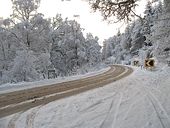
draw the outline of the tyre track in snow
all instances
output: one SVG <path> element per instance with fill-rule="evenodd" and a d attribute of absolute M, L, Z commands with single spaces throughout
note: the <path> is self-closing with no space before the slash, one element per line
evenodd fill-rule
<path fill-rule="evenodd" d="M 0 94 L 0 117 L 2 117 L 16 113 L 21 111 L 25 111 L 36 106 L 43 105 L 41 104 L 46 104 L 55 100 L 56 100 L 74 95 L 93 89 L 100 87 L 101 87 L 115 81 L 127 76 L 133 72 L 132 68 L 116 65 L 112 66 L 111 65 L 111 69 L 105 73 L 90 77 L 85 78 L 83 79 L 66 82 L 60 83 L 53 85 L 46 86 L 33 88 L 30 89 L 13 92 L 12 93 Z"/>
<path fill-rule="evenodd" d="M 114 96 L 117 94 L 116 93 L 112 94 L 112 95 L 99 100 L 92 104 L 81 110 L 80 109 L 80 113 L 85 113 L 89 110 L 94 108 L 94 110 L 96 106 L 97 108 L 99 104 L 103 104 L 106 100 L 111 100 L 113 97 Z"/>
<path fill-rule="evenodd" d="M 167 111 L 166 110 L 161 103 L 157 97 L 153 92 L 154 91 L 158 93 L 160 95 L 162 95 L 161 91 L 159 89 L 147 86 L 148 85 L 144 85 L 140 84 L 142 85 L 138 88 L 142 88 L 139 90 L 143 90 L 144 93 L 146 97 L 151 104 L 157 116 L 158 120 L 159 120 L 162 127 L 163 128 L 169 128 L 170 126 L 170 118 Z M 139 82 L 139 80 L 136 80 L 136 82 Z M 157 83 L 151 83 L 154 84 L 159 84 Z"/>
<path fill-rule="evenodd" d="M 108 114 L 107 113 L 106 117 L 102 123 L 100 127 L 101 128 L 115 128 L 116 126 L 117 114 L 118 116 L 120 106 L 122 101 L 123 95 L 123 93 L 118 93 L 120 94 L 115 97 L 114 96 L 110 106 Z"/>
<path fill-rule="evenodd" d="M 116 126 L 117 114 L 118 116 L 120 106 L 122 101 L 123 95 L 123 93 L 120 93 L 120 97 L 116 105 L 116 111 L 115 109 L 114 119 L 112 124 L 112 128 L 115 128 Z"/>
<path fill-rule="evenodd" d="M 14 115 L 11 119 L 8 124 L 8 128 L 16 128 L 16 123 L 19 118 L 20 117 L 22 113 L 18 113 Z"/>
<path fill-rule="evenodd" d="M 144 97 L 146 97 L 146 95 L 142 96 L 139 96 L 141 97 L 137 96 L 140 97 L 133 100 L 134 97 L 133 97 L 130 99 L 129 100 L 130 104 L 128 106 L 130 107 L 128 107 L 126 112 L 125 113 L 123 117 L 123 120 L 127 120 L 128 118 L 128 114 L 129 114 L 132 109 L 133 111 L 133 107 L 139 103 L 143 98 Z"/>
<path fill-rule="evenodd" d="M 141 85 L 142 91 L 143 89 L 145 93 L 147 98 L 150 102 L 153 107 L 154 110 L 158 118 L 158 120 L 159 120 L 162 127 L 163 128 L 169 128 L 170 126 L 170 118 L 167 112 L 159 100 L 156 96 L 151 90 L 152 88 L 150 89 L 149 87 L 145 87 L 144 84 L 142 87 Z"/>
<path fill-rule="evenodd" d="M 38 111 L 41 107 L 40 105 L 39 107 L 38 107 L 31 111 L 32 112 L 28 114 L 26 118 L 26 124 L 25 128 L 34 128 L 34 120 Z"/>
<path fill-rule="evenodd" d="M 40 106 L 36 108 L 29 113 L 26 117 L 26 121 L 25 128 L 33 128 L 34 119 L 35 119 L 37 113 L 41 106 Z M 16 123 L 22 114 L 24 112 L 19 112 L 21 113 L 14 114 L 14 115 L 10 120 L 8 124 L 8 128 L 17 128 L 16 125 Z"/>

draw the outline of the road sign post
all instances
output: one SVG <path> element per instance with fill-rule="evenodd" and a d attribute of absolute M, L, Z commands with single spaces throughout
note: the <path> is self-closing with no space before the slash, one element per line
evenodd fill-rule
<path fill-rule="evenodd" d="M 145 62 L 145 68 L 152 68 L 156 65 L 153 64 L 155 64 L 155 60 L 153 59 L 146 59 Z"/>
<path fill-rule="evenodd" d="M 56 77 L 55 70 L 48 70 L 48 79 L 51 79 Z"/>

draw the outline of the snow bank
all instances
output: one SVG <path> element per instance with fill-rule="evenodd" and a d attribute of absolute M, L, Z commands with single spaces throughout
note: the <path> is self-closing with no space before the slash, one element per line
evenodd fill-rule
<path fill-rule="evenodd" d="M 87 73 L 83 75 L 78 75 L 67 77 L 59 77 L 55 79 L 48 79 L 39 81 L 31 82 L 22 82 L 14 84 L 9 83 L 7 84 L 0 85 L 0 94 L 13 91 L 26 89 L 36 87 L 49 85 L 63 82 L 75 80 L 84 78 L 94 76 L 98 74 L 101 74 L 109 70 L 111 68 L 109 67 L 105 68 L 104 68 L 97 71 Z"/>

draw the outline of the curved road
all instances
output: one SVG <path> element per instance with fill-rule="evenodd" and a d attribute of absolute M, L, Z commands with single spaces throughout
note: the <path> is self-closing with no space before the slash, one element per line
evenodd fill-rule
<path fill-rule="evenodd" d="M 2 94 L 0 94 L 0 118 L 6 116 L 22 111 L 25 111 L 36 106 L 49 103 L 49 102 L 63 98 L 81 93 L 82 92 L 103 86 L 127 76 L 133 72 L 132 68 L 117 65 L 113 65 L 107 72 L 94 76 L 81 79 L 77 80 L 60 83 L 52 85 L 45 86 L 28 89 Z"/>

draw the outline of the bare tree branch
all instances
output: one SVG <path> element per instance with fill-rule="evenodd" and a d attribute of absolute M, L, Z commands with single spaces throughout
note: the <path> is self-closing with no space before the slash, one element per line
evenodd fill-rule
<path fill-rule="evenodd" d="M 136 16 L 141 19 L 141 17 L 134 12 L 134 10 L 137 5 L 136 2 L 139 0 L 89 0 L 89 4 L 90 4 L 92 9 L 95 11 L 100 11 L 104 19 L 105 20 L 109 20 L 110 18 L 117 17 L 115 18 L 119 21 L 130 21 L 132 17 Z"/>

